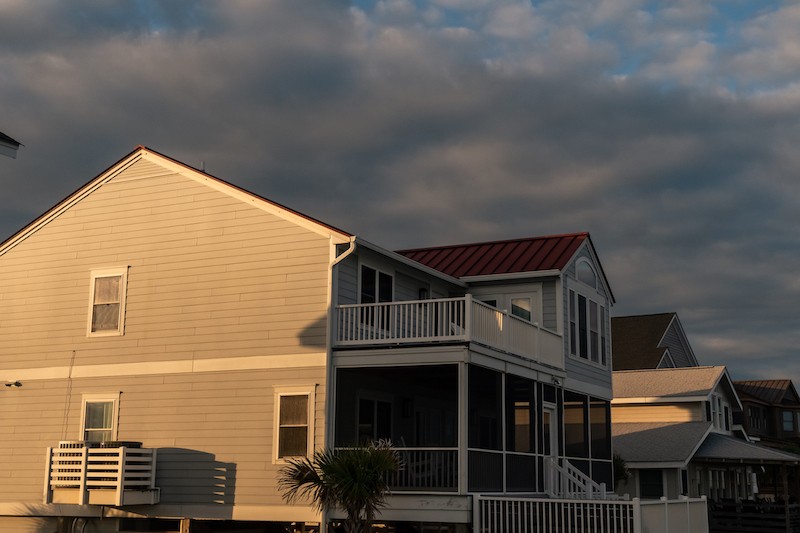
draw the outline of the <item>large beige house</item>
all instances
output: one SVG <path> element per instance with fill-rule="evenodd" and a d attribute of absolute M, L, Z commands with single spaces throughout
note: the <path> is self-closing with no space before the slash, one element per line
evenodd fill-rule
<path fill-rule="evenodd" d="M 311 531 L 338 513 L 324 516 L 309 504 L 287 505 L 276 487 L 276 474 L 287 459 L 322 449 L 389 437 L 400 450 L 406 467 L 392 480 L 393 494 L 380 519 L 396 531 L 464 531 L 479 515 L 472 499 L 476 493 L 565 496 L 559 475 L 592 490 L 612 481 L 610 425 L 611 369 L 609 309 L 614 300 L 588 233 L 392 252 L 198 171 L 141 146 L 0 245 L 0 455 L 0 531 Z"/>

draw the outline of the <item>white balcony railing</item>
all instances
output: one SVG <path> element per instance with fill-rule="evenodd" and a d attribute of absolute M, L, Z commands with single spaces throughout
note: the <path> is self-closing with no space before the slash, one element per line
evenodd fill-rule
<path fill-rule="evenodd" d="M 79 442 L 61 442 L 58 448 L 48 448 L 47 453 L 44 503 L 61 503 L 123 506 L 128 505 L 154 504 L 159 502 L 159 489 L 155 487 L 156 467 L 156 450 L 136 447 L 108 445 Z"/>
<path fill-rule="evenodd" d="M 338 306 L 334 344 L 339 347 L 414 343 L 461 341 L 479 343 L 559 368 L 563 368 L 563 344 L 561 335 L 474 299 L 469 295 L 459 298 L 392 302 L 373 304 L 355 304 Z"/>

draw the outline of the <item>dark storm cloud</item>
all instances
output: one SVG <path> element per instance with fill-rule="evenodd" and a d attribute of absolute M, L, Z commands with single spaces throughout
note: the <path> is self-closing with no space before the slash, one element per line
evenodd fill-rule
<path fill-rule="evenodd" d="M 786 73 L 795 60 L 789 52 L 776 53 L 781 35 L 794 42 L 785 19 L 795 20 L 796 8 L 777 5 L 740 16 L 735 27 L 711 35 L 709 27 L 724 22 L 721 5 L 679 1 L 659 11 L 635 0 L 525 2 L 470 0 L 343 2 L 21 2 L 0 5 L 0 97 L 4 110 L 1 130 L 26 144 L 17 159 L 0 158 L 0 185 L 4 190 L 0 228 L 6 237 L 141 143 L 279 202 L 391 248 L 590 230 L 618 301 L 615 314 L 678 311 L 702 363 L 729 363 L 735 377 L 764 376 L 788 367 L 800 381 L 800 366 L 792 362 L 800 328 L 794 310 L 800 294 L 797 180 L 800 91 Z"/>

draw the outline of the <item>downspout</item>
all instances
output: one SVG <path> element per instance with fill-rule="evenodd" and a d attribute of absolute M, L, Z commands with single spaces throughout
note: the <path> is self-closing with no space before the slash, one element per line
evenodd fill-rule
<path fill-rule="evenodd" d="M 333 352 L 333 340 L 335 313 L 334 303 L 337 301 L 338 283 L 334 275 L 335 267 L 354 252 L 356 248 L 356 236 L 350 235 L 348 249 L 341 254 L 333 258 L 329 266 L 329 292 L 328 313 L 326 331 L 326 389 L 325 394 L 326 398 L 325 411 L 325 448 L 332 449 L 334 444 L 332 423 L 335 412 L 335 400 L 333 396 L 335 375 L 332 362 Z M 320 532 L 327 531 L 328 513 L 323 507 L 321 515 Z M 336 245 L 333 245 L 334 255 Z"/>

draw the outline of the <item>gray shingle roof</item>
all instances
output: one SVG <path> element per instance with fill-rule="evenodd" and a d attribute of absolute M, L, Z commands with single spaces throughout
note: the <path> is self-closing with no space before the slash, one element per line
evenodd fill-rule
<path fill-rule="evenodd" d="M 725 366 L 706 366 L 700 367 L 675 368 L 650 370 L 613 371 L 613 388 L 614 398 L 671 397 L 705 396 L 711 392 L 725 371 Z"/>
<path fill-rule="evenodd" d="M 696 450 L 712 427 L 712 422 L 688 422 L 682 423 L 666 422 L 645 422 L 641 423 L 613 423 L 612 428 L 613 448 L 625 461 L 633 466 L 637 463 L 668 463 L 685 465 L 691 460 Z"/>
<path fill-rule="evenodd" d="M 731 460 L 739 462 L 764 463 L 791 463 L 800 464 L 800 456 L 751 443 L 726 435 L 710 433 L 695 455 L 695 460 L 722 461 Z"/>

